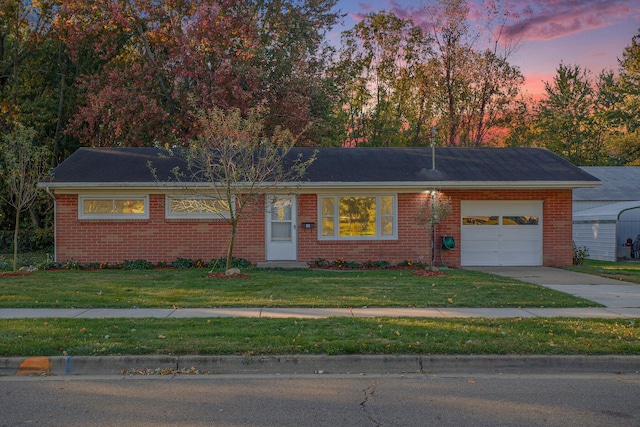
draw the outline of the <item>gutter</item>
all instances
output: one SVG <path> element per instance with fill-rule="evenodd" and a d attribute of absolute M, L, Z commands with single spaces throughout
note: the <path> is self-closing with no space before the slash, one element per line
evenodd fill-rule
<path fill-rule="evenodd" d="M 401 181 L 387 182 L 372 181 L 362 182 L 345 182 L 326 181 L 322 182 L 298 182 L 276 183 L 263 183 L 256 186 L 260 188 L 273 189 L 284 188 L 289 189 L 293 188 L 302 189 L 320 189 L 324 190 L 333 189 L 395 189 L 422 190 L 432 188 L 447 189 L 565 189 L 599 187 L 603 184 L 599 181 L 466 181 L 415 181 L 405 182 Z M 101 182 L 89 183 L 72 182 L 68 183 L 50 183 L 46 185 L 39 184 L 40 187 L 77 191 L 104 190 L 114 190 L 118 189 L 154 191 L 164 190 L 211 188 L 211 183 L 203 182 L 191 183 L 177 182 L 161 183 L 153 182 L 145 183 L 123 182 Z M 252 186 L 250 183 L 241 183 L 236 186 L 241 189 Z M 217 189 L 223 186 L 216 186 Z"/>

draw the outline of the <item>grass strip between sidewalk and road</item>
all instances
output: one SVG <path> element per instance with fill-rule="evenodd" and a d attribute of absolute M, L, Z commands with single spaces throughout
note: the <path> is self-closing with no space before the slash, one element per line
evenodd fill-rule
<path fill-rule="evenodd" d="M 137 355 L 161 354 L 166 355 L 214 355 L 355 354 L 449 354 L 588 355 L 640 355 L 640 325 L 633 319 L 574 319 L 568 318 L 454 319 L 394 318 L 263 319 L 231 318 L 190 319 L 141 319 L 120 318 L 116 319 L 0 319 L 0 356 L 38 356 Z"/>

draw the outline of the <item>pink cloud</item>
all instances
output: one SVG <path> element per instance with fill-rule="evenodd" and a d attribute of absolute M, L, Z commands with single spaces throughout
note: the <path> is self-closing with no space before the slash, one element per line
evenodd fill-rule
<path fill-rule="evenodd" d="M 640 6 L 636 0 L 514 0 L 512 4 L 512 9 L 519 18 L 507 27 L 507 35 L 517 36 L 523 40 L 550 40 L 578 33 L 584 31 L 592 30 L 612 25 L 616 19 L 626 18 L 635 13 L 640 13 Z"/>

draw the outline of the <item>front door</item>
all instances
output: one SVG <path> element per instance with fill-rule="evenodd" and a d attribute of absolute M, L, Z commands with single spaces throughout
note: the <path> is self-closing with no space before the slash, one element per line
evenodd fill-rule
<path fill-rule="evenodd" d="M 285 196 L 277 195 L 267 197 L 266 222 L 266 257 L 268 261 L 284 261 L 297 260 L 296 210 L 296 200 L 295 196 Z"/>

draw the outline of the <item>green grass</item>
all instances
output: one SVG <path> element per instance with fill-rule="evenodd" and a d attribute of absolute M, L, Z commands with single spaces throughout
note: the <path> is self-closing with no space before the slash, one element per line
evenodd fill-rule
<path fill-rule="evenodd" d="M 323 270 L 246 270 L 252 277 L 248 279 L 239 278 L 223 279 L 207 278 L 207 269 L 184 269 L 180 270 L 150 270 L 136 271 L 114 270 L 78 271 L 70 270 L 40 271 L 25 276 L 0 278 L 0 308 L 67 308 L 198 307 L 472 307 L 594 307 L 598 304 L 533 284 L 473 271 L 449 269 L 446 276 L 430 277 L 413 276 L 410 270 L 327 271 Z"/>
<path fill-rule="evenodd" d="M 533 355 L 574 354 L 589 355 L 612 354 L 640 354 L 640 319 L 573 319 L 569 318 L 457 319 L 392 318 L 268 319 L 234 318 L 185 319 L 0 319 L 0 357 L 11 356 L 189 354 L 197 355 L 336 354 L 512 354 Z M 410 271 L 393 271 L 247 270 L 252 279 L 209 279 L 204 269 L 134 271 L 112 270 L 86 271 L 42 271 L 26 276 L 0 278 L 0 307 L 174 307 L 358 307 L 362 306 L 433 307 L 586 307 L 596 304 L 542 287 L 479 272 L 451 269 L 443 277 L 413 277 Z M 639 264 L 629 263 L 616 264 L 588 261 L 576 271 L 622 274 L 637 278 Z"/>
<path fill-rule="evenodd" d="M 590 355 L 614 354 L 627 355 L 640 354 L 640 326 L 635 320 L 627 319 L 622 320 L 518 318 L 512 319 L 453 319 L 383 318 L 366 319 L 338 318 L 308 320 L 304 319 L 40 319 L 0 320 L 0 356 L 110 355 L 179 354 L 199 355 L 338 354 L 508 354 L 537 355 L 573 354 Z"/>
<path fill-rule="evenodd" d="M 636 261 L 616 262 L 612 262 L 592 260 L 585 260 L 583 265 L 567 267 L 567 269 L 574 271 L 606 277 L 618 280 L 622 280 L 640 284 L 640 262 Z"/>

